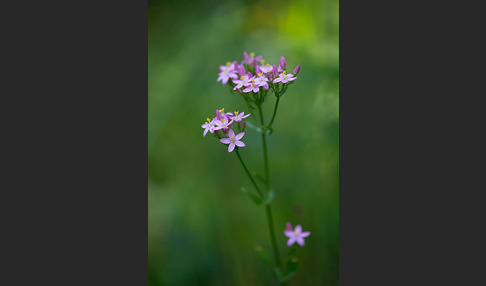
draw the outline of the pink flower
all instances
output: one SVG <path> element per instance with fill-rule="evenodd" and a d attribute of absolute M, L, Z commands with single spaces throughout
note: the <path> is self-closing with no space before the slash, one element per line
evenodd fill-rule
<path fill-rule="evenodd" d="M 220 139 L 220 142 L 225 144 L 229 144 L 228 148 L 228 152 L 232 152 L 234 150 L 235 146 L 241 147 L 245 147 L 245 145 L 243 142 L 239 141 L 245 134 L 245 132 L 242 132 L 236 135 L 232 129 L 229 129 L 229 130 L 228 134 L 229 138 L 224 138 Z"/>
<path fill-rule="evenodd" d="M 256 79 L 255 81 L 258 85 L 259 87 L 262 86 L 267 90 L 269 89 L 268 80 L 266 76 L 261 73 L 260 73 Z"/>
<path fill-rule="evenodd" d="M 226 85 L 227 81 L 228 83 L 229 78 L 237 79 L 238 77 L 236 73 L 236 70 L 233 69 L 233 65 L 229 64 L 231 65 L 224 66 L 220 66 L 220 68 L 221 72 L 217 75 L 219 75 L 217 82 L 218 82 L 222 80 L 223 85 Z"/>
<path fill-rule="evenodd" d="M 273 83 L 281 82 L 283 83 L 287 83 L 287 82 L 295 80 L 298 77 L 294 77 L 293 74 L 286 74 L 286 71 L 282 72 L 284 73 L 279 74 L 279 77 L 274 80 Z"/>
<path fill-rule="evenodd" d="M 259 91 L 259 82 L 256 82 L 254 78 L 253 78 L 244 86 L 247 87 L 247 88 L 242 91 L 246 93 L 247 93 L 252 91 L 256 93 Z"/>
<path fill-rule="evenodd" d="M 270 72 L 274 69 L 273 68 L 271 65 L 267 64 L 264 66 L 260 66 L 261 73 L 262 72 L 266 74 L 269 72 Z"/>
<path fill-rule="evenodd" d="M 240 122 L 241 120 L 250 116 L 251 114 L 252 113 L 245 115 L 244 114 L 246 113 L 242 112 L 240 113 L 237 111 L 235 111 L 233 116 L 233 113 L 227 113 L 227 114 L 232 116 L 228 116 L 228 117 L 236 122 Z"/>
<path fill-rule="evenodd" d="M 212 133 L 214 133 L 215 129 L 216 130 L 222 129 L 220 127 L 215 125 L 215 119 L 217 118 L 213 118 L 211 121 L 208 117 L 207 120 L 207 122 L 200 127 L 205 128 L 204 133 L 203 131 L 203 136 L 204 138 L 208 131 Z"/>
<path fill-rule="evenodd" d="M 245 85 L 249 83 L 250 79 L 251 79 L 249 75 L 243 75 L 245 76 L 240 76 L 242 77 L 238 80 L 239 79 L 233 79 L 233 83 L 237 84 L 236 85 L 233 89 L 234 90 L 239 89 Z"/>
<path fill-rule="evenodd" d="M 309 236 L 312 232 L 302 232 L 302 228 L 301 225 L 297 225 L 293 231 L 291 228 L 291 224 L 287 222 L 287 228 L 284 232 L 285 235 L 289 238 L 287 242 L 287 246 L 293 245 L 296 241 L 300 246 L 304 246 L 305 243 L 304 238 Z"/>
<path fill-rule="evenodd" d="M 259 56 L 255 57 L 255 55 L 252 51 L 249 56 L 245 51 L 243 55 L 244 57 L 244 62 L 248 65 L 252 64 L 256 65 L 256 61 L 260 61 L 262 58 L 262 56 Z"/>

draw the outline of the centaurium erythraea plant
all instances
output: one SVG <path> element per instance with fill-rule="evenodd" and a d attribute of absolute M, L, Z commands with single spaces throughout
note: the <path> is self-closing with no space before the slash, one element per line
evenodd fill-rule
<path fill-rule="evenodd" d="M 254 179 L 255 173 L 250 173 L 240 154 L 239 149 L 245 147 L 245 143 L 241 141 L 245 135 L 246 122 L 242 120 L 249 117 L 250 113 L 246 114 L 238 111 L 225 113 L 224 108 L 216 111 L 216 116 L 211 119 L 207 118 L 206 123 L 202 125 L 203 130 L 203 138 L 209 131 L 223 144 L 228 145 L 228 152 L 236 153 L 257 194 L 244 190 L 257 205 L 265 205 L 270 233 L 270 238 L 275 260 L 274 273 L 283 285 L 295 273 L 296 267 L 287 266 L 286 272 L 282 267 L 273 224 L 271 205 L 274 194 L 273 187 L 271 187 L 267 149 L 266 136 L 272 134 L 272 125 L 275 119 L 280 99 L 290 85 L 294 84 L 301 67 L 298 65 L 294 70 L 294 74 L 287 73 L 287 60 L 282 56 L 277 64 L 266 63 L 262 56 L 257 56 L 253 53 L 243 52 L 243 60 L 230 62 L 220 66 L 217 81 L 229 86 L 231 92 L 242 97 L 248 106 L 249 111 L 257 110 L 259 116 L 251 118 L 259 118 L 260 122 L 248 125 L 262 135 L 264 176 L 259 176 L 260 180 L 264 186 L 264 192 Z M 287 246 L 291 246 L 296 243 L 302 247 L 305 243 L 304 238 L 310 235 L 310 232 L 302 232 L 302 228 L 299 224 L 293 230 L 289 222 L 284 233 L 288 238 Z M 265 124 L 262 108 L 262 105 L 268 97 L 269 92 L 273 93 L 276 98 L 274 110 L 270 121 Z M 296 263 L 294 257 L 291 263 Z"/>

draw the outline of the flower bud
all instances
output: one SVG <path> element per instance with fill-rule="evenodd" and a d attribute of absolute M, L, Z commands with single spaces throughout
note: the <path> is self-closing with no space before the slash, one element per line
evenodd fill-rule
<path fill-rule="evenodd" d="M 250 64 L 251 60 L 251 59 L 247 53 L 245 52 L 243 53 L 244 61 L 246 64 Z"/>
<path fill-rule="evenodd" d="M 275 64 L 272 66 L 273 70 L 273 74 L 276 76 L 278 74 L 278 70 L 276 65 Z"/>
<path fill-rule="evenodd" d="M 246 122 L 243 121 L 242 126 L 242 130 L 243 132 L 246 126 Z"/>
<path fill-rule="evenodd" d="M 300 65 L 299 65 L 295 68 L 294 72 L 294 76 L 296 76 L 300 70 Z"/>
<path fill-rule="evenodd" d="M 290 222 L 287 222 L 286 225 L 286 229 L 292 231 L 292 227 Z"/>
<path fill-rule="evenodd" d="M 245 69 L 243 65 L 239 65 L 238 70 L 238 72 L 240 76 L 244 76 L 246 73 Z"/>
<path fill-rule="evenodd" d="M 236 91 L 241 94 L 242 92 L 240 88 L 236 88 Z"/>
<path fill-rule="evenodd" d="M 233 69 L 237 71 L 238 69 L 238 65 L 237 61 L 234 61 L 233 64 Z"/>
<path fill-rule="evenodd" d="M 252 65 L 256 67 L 257 65 L 257 60 L 254 58 L 252 61 Z"/>
<path fill-rule="evenodd" d="M 282 56 L 280 60 L 280 66 L 282 69 L 286 69 L 286 61 L 284 57 Z"/>

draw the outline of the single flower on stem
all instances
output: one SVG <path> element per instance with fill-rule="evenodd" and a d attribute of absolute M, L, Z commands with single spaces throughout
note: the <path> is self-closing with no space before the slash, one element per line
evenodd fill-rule
<path fill-rule="evenodd" d="M 221 66 L 220 68 L 221 72 L 217 75 L 219 76 L 217 82 L 222 81 L 223 85 L 226 85 L 227 81 L 228 83 L 229 78 L 235 79 L 239 78 L 238 77 L 236 73 L 236 70 L 234 70 L 232 65 L 227 65 L 229 66 Z"/>
<path fill-rule="evenodd" d="M 228 152 L 232 152 L 234 150 L 235 146 L 241 147 L 245 147 L 246 145 L 242 141 L 238 141 L 245 135 L 245 132 L 242 132 L 236 135 L 232 129 L 229 129 L 229 130 L 228 134 L 229 138 L 224 138 L 220 139 L 220 142 L 225 144 L 229 144 L 228 148 Z"/>
<path fill-rule="evenodd" d="M 293 231 L 291 228 L 291 224 L 287 222 L 287 228 L 284 232 L 285 235 L 289 238 L 287 242 L 287 246 L 291 247 L 289 246 L 293 245 L 296 241 L 300 246 L 304 246 L 305 243 L 304 238 L 309 236 L 312 232 L 302 232 L 302 228 L 301 225 L 297 225 Z"/>

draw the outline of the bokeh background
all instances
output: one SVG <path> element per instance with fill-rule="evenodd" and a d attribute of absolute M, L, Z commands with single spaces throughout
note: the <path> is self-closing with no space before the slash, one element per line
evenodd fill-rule
<path fill-rule="evenodd" d="M 243 59 L 243 50 L 264 56 L 266 63 L 277 64 L 281 56 L 286 57 L 289 73 L 300 63 L 301 70 L 296 81 L 281 99 L 272 135 L 268 136 L 270 173 L 276 196 L 273 205 L 274 222 L 281 255 L 288 250 L 283 232 L 287 221 L 302 225 L 305 231 L 311 231 L 305 246 L 298 251 L 299 269 L 287 285 L 338 285 L 339 261 L 339 140 L 339 0 L 273 1 L 190 1 L 186 0 L 162 1 L 148 0 L 148 226 L 148 285 L 278 285 L 269 268 L 259 259 L 254 247 L 259 246 L 271 251 L 264 206 L 257 207 L 239 190 L 242 186 L 253 189 L 235 153 L 227 153 L 227 147 L 210 135 L 203 138 L 201 124 L 218 109 L 248 111 L 242 98 L 229 92 L 229 88 L 217 82 L 218 67 L 230 61 Z M 249 169 L 263 173 L 261 135 L 247 128 L 241 153 Z M 275 101 L 273 94 L 264 102 L 265 120 L 270 120 Z M 249 120 L 256 124 L 257 115 Z"/>

